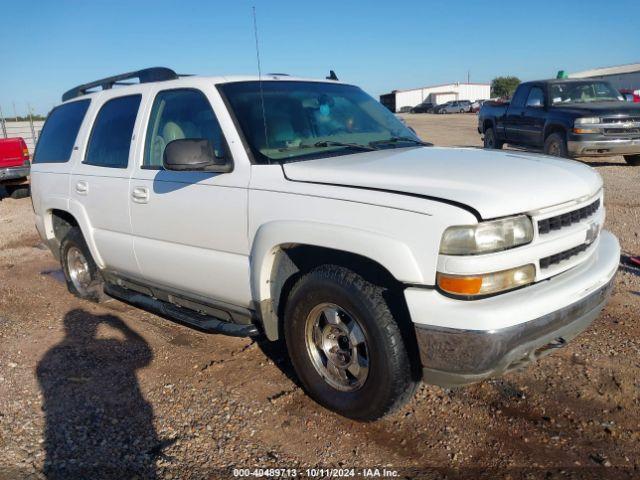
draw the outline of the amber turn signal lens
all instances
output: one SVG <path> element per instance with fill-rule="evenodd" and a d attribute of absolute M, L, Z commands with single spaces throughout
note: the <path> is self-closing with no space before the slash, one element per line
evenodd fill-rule
<path fill-rule="evenodd" d="M 465 296 L 487 295 L 509 290 L 521 286 L 533 283 L 535 279 L 535 265 L 529 264 L 517 268 L 484 274 L 470 275 L 453 275 L 437 272 L 437 283 L 439 288 L 443 291 L 454 295 Z"/>
<path fill-rule="evenodd" d="M 584 128 L 574 128 L 573 131 L 574 133 L 579 134 L 593 134 L 598 133 L 598 130 L 594 129 Z"/>
<path fill-rule="evenodd" d="M 476 295 L 480 292 L 482 285 L 482 277 L 476 276 L 472 277 L 454 276 L 447 276 L 442 274 L 438 274 L 438 284 L 441 289 L 447 292 L 464 295 Z"/>

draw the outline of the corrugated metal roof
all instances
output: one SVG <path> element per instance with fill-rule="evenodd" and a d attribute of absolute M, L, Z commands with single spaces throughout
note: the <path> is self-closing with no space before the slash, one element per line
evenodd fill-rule
<path fill-rule="evenodd" d="M 630 73 L 640 72 L 640 63 L 635 63 L 631 64 L 628 64 L 617 66 L 598 68 L 569 74 L 569 78 L 585 78 L 598 76 L 613 75 L 617 75 L 621 74 Z"/>

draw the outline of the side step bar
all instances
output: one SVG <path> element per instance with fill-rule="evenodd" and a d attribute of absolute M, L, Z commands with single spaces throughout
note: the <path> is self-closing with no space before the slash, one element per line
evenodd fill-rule
<path fill-rule="evenodd" d="M 254 325 L 236 324 L 220 320 L 212 316 L 204 314 L 174 305 L 131 290 L 120 287 L 110 283 L 105 283 L 104 292 L 108 295 L 152 313 L 172 319 L 208 333 L 217 333 L 231 336 L 242 337 L 255 337 L 260 335 L 258 328 Z"/>

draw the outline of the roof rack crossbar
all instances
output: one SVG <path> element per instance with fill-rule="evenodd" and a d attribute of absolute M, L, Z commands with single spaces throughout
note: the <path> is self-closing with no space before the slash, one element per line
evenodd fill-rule
<path fill-rule="evenodd" d="M 88 83 L 80 85 L 69 90 L 63 94 L 62 99 L 63 102 L 85 94 L 92 88 L 100 87 L 104 90 L 110 89 L 115 85 L 120 84 L 124 80 L 133 79 L 137 78 L 140 83 L 145 83 L 172 80 L 180 77 L 171 69 L 164 67 L 153 67 L 105 78 Z"/>

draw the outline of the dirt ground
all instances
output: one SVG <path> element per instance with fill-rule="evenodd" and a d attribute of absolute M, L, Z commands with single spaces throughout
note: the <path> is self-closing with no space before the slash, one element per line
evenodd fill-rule
<path fill-rule="evenodd" d="M 613 298 L 599 319 L 570 345 L 528 369 L 455 391 L 422 385 L 413 400 L 398 412 L 375 423 L 364 424 L 346 420 L 318 406 L 297 386 L 281 346 L 201 333 L 113 300 L 99 306 L 68 295 L 57 264 L 36 235 L 30 199 L 0 201 L 0 478 L 167 478 L 230 478 L 234 468 L 290 468 L 303 477 L 327 478 L 340 472 L 307 471 L 312 468 L 354 468 L 356 477 L 366 468 L 384 468 L 403 478 L 640 478 L 640 269 L 628 262 L 627 255 L 640 255 L 640 168 L 627 167 L 620 157 L 588 161 L 604 178 L 606 189 L 607 227 L 619 237 L 624 252 Z M 439 145 L 480 146 L 480 139 L 475 129 L 475 115 L 405 115 L 406 120 L 425 139 Z"/>

